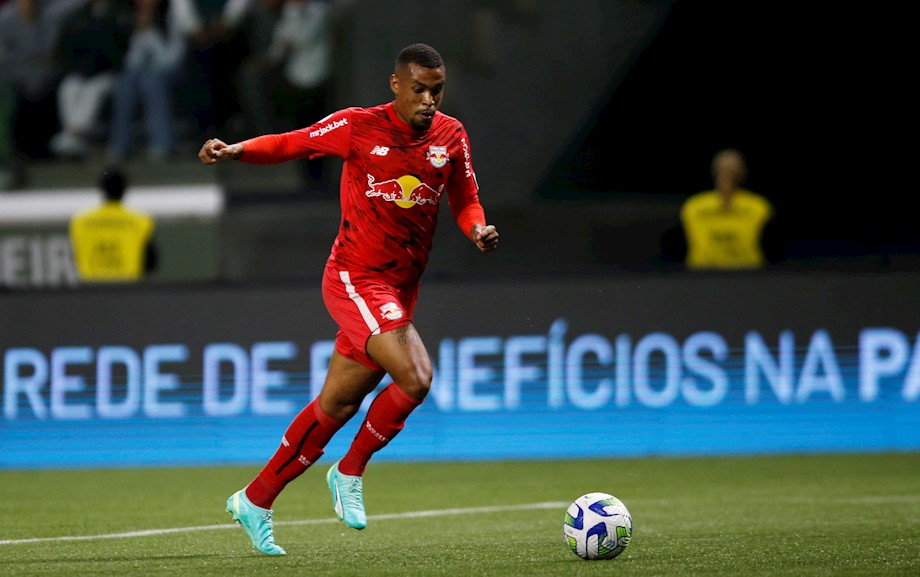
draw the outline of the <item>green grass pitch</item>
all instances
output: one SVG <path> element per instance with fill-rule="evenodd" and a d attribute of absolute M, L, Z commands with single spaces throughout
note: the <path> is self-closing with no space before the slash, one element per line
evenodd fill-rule
<path fill-rule="evenodd" d="M 350 530 L 335 520 L 323 477 L 329 463 L 321 462 L 299 479 L 275 502 L 276 541 L 289 552 L 285 557 L 261 557 L 224 511 L 225 499 L 257 473 L 258 467 L 0 472 L 0 575 L 31 576 L 213 575 L 406 577 L 623 575 L 627 576 L 920 576 L 920 453 L 773 456 L 454 463 L 372 463 L 364 477 L 369 526 L 363 531 Z M 610 492 L 624 501 L 633 516 L 635 531 L 629 549 L 612 561 L 582 561 L 569 550 L 561 534 L 565 509 L 571 500 L 589 491 Z"/>

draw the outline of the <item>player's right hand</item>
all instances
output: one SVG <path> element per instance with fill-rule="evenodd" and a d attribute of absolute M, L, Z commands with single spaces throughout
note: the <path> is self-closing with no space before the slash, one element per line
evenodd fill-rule
<path fill-rule="evenodd" d="M 236 159 L 240 157 L 243 151 L 243 146 L 239 143 L 229 145 L 218 139 L 209 139 L 202 146 L 198 154 L 199 159 L 205 164 L 213 164 L 219 160 L 228 159 Z"/>

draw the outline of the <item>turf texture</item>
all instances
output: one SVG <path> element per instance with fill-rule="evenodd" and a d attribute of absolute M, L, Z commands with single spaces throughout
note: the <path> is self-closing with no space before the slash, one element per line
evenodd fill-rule
<path fill-rule="evenodd" d="M 920 453 L 894 453 L 447 463 L 371 463 L 363 483 L 370 524 L 363 532 L 349 529 L 335 519 L 323 478 L 329 463 L 320 462 L 292 484 L 275 502 L 276 541 L 288 551 L 285 557 L 260 556 L 224 510 L 226 498 L 256 475 L 259 467 L 99 470 L 0 471 L 0 575 L 30 576 L 225 575 L 406 577 L 629 575 L 634 576 L 920 576 Z M 634 521 L 634 538 L 623 555 L 609 561 L 583 561 L 568 550 L 561 531 L 567 503 L 591 490 L 614 494 L 628 506 Z"/>

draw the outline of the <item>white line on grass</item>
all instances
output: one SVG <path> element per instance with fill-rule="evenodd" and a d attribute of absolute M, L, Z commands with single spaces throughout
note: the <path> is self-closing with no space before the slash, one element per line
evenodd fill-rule
<path fill-rule="evenodd" d="M 85 535 L 16 539 L 0 540 L 0 545 L 7 545 L 49 542 L 72 541 L 82 541 L 106 539 L 132 538 L 201 531 L 237 528 L 237 523 L 199 526 L 168 528 L 94 535 Z M 567 507 L 568 503 L 558 502 L 542 502 L 529 504 L 502 506 L 490 506 L 416 511 L 400 513 L 369 515 L 367 519 L 381 521 L 385 520 L 408 519 L 454 515 L 488 513 L 529 510 L 552 509 Z M 336 518 L 325 518 L 275 522 L 275 526 L 313 525 L 338 522 Z"/>

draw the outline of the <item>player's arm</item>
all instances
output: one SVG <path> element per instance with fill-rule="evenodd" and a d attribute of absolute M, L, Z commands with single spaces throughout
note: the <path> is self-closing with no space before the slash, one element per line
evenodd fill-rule
<path fill-rule="evenodd" d="M 477 247 L 482 252 L 487 252 L 497 248 L 499 236 L 495 226 L 487 224 L 483 208 L 479 200 L 479 187 L 473 170 L 468 136 L 465 129 L 461 126 L 459 143 L 457 149 L 453 154 L 462 158 L 463 164 L 453 170 L 447 184 L 449 206 L 459 227 Z"/>
<path fill-rule="evenodd" d="M 291 133 L 284 134 L 273 134 L 260 136 L 232 144 L 228 144 L 218 139 L 208 139 L 199 151 L 199 159 L 206 164 L 213 164 L 221 160 L 239 160 L 253 164 L 274 164 L 308 156 L 313 151 L 305 150 L 298 146 L 296 140 Z"/>
<path fill-rule="evenodd" d="M 345 109 L 330 115 L 307 127 L 280 134 L 270 134 L 259 136 L 232 144 L 228 144 L 218 139 L 208 139 L 197 154 L 203 164 L 213 164 L 221 160 L 237 160 L 253 164 L 275 164 L 292 160 L 331 155 L 345 158 L 348 153 L 352 126 L 354 122 L 353 112 L 358 109 Z"/>
<path fill-rule="evenodd" d="M 452 194 L 449 191 L 448 198 L 450 208 L 459 227 L 477 247 L 482 252 L 487 252 L 493 250 L 497 247 L 499 235 L 495 226 L 486 224 L 484 210 L 480 203 L 476 192 L 464 194 Z"/>

